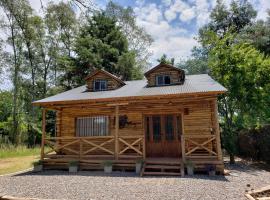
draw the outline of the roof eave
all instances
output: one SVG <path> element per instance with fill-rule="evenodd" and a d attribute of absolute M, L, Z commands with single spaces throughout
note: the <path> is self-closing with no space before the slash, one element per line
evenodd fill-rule
<path fill-rule="evenodd" d="M 227 90 L 223 90 L 225 91 L 221 91 L 201 92 L 187 93 L 173 94 L 159 95 L 139 96 L 135 96 L 119 97 L 107 98 L 91 99 L 71 100 L 54 101 L 48 102 L 41 102 L 35 101 L 37 102 L 32 102 L 32 105 L 37 106 L 44 106 L 44 107 L 48 106 L 52 106 L 70 104 L 85 103 L 104 102 L 112 101 L 139 100 L 149 99 L 160 98 L 167 98 L 176 97 L 189 96 L 200 95 L 204 96 L 211 95 L 218 95 L 223 94 L 227 92 Z"/>

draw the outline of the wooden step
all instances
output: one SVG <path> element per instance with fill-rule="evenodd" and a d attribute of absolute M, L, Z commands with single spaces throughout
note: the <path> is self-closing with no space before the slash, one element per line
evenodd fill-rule
<path fill-rule="evenodd" d="M 153 161 L 149 160 L 151 161 L 146 160 L 145 163 L 145 164 L 156 165 L 179 165 L 180 167 L 181 163 L 180 161 L 169 161 L 165 162 L 161 161 Z"/>
<path fill-rule="evenodd" d="M 180 169 L 180 165 L 150 165 L 146 164 L 145 167 L 145 169 Z"/>
<path fill-rule="evenodd" d="M 153 175 L 168 176 L 181 176 L 181 175 L 180 171 L 179 173 L 173 172 L 145 172 L 144 170 L 143 175 Z"/>

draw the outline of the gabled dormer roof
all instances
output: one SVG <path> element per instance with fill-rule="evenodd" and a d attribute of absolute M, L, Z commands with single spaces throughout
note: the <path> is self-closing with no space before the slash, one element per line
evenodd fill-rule
<path fill-rule="evenodd" d="M 159 64 L 146 72 L 145 73 L 144 75 L 147 76 L 160 68 L 165 67 L 167 67 L 175 70 L 180 72 L 184 72 L 182 69 L 175 67 L 169 64 L 163 64 L 161 63 Z"/>
<path fill-rule="evenodd" d="M 96 70 L 90 74 L 85 78 L 86 81 L 90 79 L 95 77 L 95 75 L 99 74 L 97 73 L 102 73 L 110 77 L 118 82 L 122 85 L 125 85 L 125 82 L 121 80 L 121 79 L 114 75 L 110 73 L 105 70 L 101 69 L 98 69 Z"/>

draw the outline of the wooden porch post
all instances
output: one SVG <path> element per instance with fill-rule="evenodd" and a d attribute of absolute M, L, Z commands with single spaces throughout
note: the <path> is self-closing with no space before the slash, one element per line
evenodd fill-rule
<path fill-rule="evenodd" d="M 42 133 L 41 148 L 41 160 L 45 159 L 44 158 L 44 147 L 45 143 L 46 127 L 46 109 L 43 109 L 42 112 Z"/>
<path fill-rule="evenodd" d="M 116 105 L 115 108 L 115 159 L 118 160 L 119 146 L 118 135 L 119 137 L 119 105 Z"/>
<path fill-rule="evenodd" d="M 216 138 L 216 145 L 218 157 L 219 162 L 220 160 L 221 162 L 223 158 L 222 157 L 221 143 L 220 136 L 220 131 L 218 117 L 218 108 L 217 99 L 215 99 L 213 100 L 214 112 L 214 126 Z"/>
<path fill-rule="evenodd" d="M 185 153 L 185 139 L 184 135 L 181 135 L 181 141 L 182 155 L 182 160 L 184 164 L 186 162 Z"/>

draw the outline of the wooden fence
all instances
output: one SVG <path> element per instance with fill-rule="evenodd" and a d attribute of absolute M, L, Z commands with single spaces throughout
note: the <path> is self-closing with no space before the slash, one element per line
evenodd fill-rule
<path fill-rule="evenodd" d="M 88 158 L 103 158 L 101 157 L 112 158 L 143 158 L 145 149 L 144 146 L 144 140 L 143 136 L 139 135 L 140 136 L 118 136 L 118 147 L 116 151 L 115 144 L 115 136 L 102 136 L 80 137 L 55 137 L 45 138 L 44 141 L 45 145 L 51 149 L 46 152 L 44 150 L 41 152 L 44 152 L 42 156 L 43 158 L 58 157 L 76 158 L 76 159 L 80 160 Z"/>
<path fill-rule="evenodd" d="M 182 135 L 182 158 L 183 160 L 190 159 L 203 159 L 205 158 L 210 159 L 214 159 L 218 158 L 216 135 Z"/>

